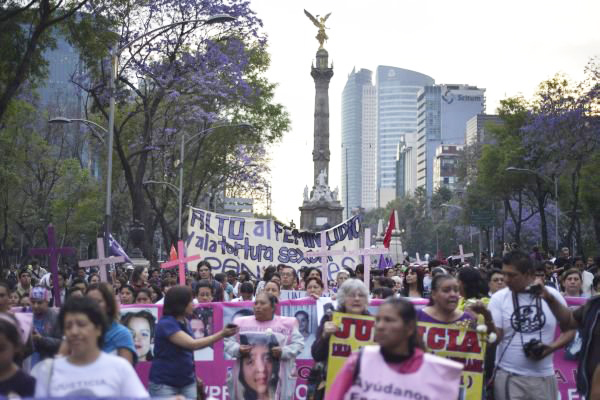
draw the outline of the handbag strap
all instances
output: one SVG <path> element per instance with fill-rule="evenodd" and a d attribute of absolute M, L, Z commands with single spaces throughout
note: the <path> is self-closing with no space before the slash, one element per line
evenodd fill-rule
<path fill-rule="evenodd" d="M 50 366 L 47 383 L 47 397 L 52 397 L 50 391 L 50 386 L 54 368 L 54 358 L 51 358 L 50 361 Z"/>

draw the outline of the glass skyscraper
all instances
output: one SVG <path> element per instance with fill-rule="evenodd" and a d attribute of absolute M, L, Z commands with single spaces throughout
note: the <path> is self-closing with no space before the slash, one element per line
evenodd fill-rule
<path fill-rule="evenodd" d="M 342 138 L 341 142 L 342 148 L 341 159 L 342 163 L 341 174 L 341 183 L 342 189 L 340 195 L 345 211 L 345 217 L 349 216 L 354 208 L 362 207 L 362 181 L 363 149 L 363 94 L 364 88 L 372 87 L 372 71 L 365 69 L 361 69 L 357 72 L 353 69 L 348 78 L 342 94 L 342 121 L 341 128 Z"/>
<path fill-rule="evenodd" d="M 417 141 L 417 93 L 426 86 L 434 85 L 434 79 L 421 73 L 405 69 L 387 66 L 378 66 L 376 82 L 377 92 L 377 136 L 378 156 L 377 165 L 378 205 L 383 207 L 389 201 L 394 199 L 396 195 L 396 162 L 398 145 L 404 135 L 405 142 Z"/>

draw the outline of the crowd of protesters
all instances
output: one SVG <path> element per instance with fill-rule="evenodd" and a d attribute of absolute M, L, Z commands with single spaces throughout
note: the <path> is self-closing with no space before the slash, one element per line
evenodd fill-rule
<path fill-rule="evenodd" d="M 363 283 L 364 265 L 342 269 L 332 277 L 323 277 L 321 269 L 308 266 L 297 270 L 288 265 L 268 266 L 256 277 L 245 271 L 215 272 L 207 261 L 198 262 L 196 272 L 187 272 L 185 285 L 178 285 L 175 271 L 119 265 L 110 272 L 110 282 L 101 282 L 96 270 L 63 266 L 58 273 L 59 291 L 52 290 L 51 274 L 36 260 L 21 268 L 4 268 L 0 282 L 0 395 L 15 394 L 24 397 L 164 397 L 180 395 L 186 398 L 202 397 L 194 367 L 194 353 L 225 339 L 225 351 L 230 357 L 254 360 L 253 348 L 240 342 L 239 327 L 291 323 L 274 314 L 277 302 L 285 291 L 304 291 L 307 298 L 333 297 L 337 302 L 337 311 L 368 316 L 369 298 L 386 299 L 376 317 L 376 340 L 379 345 L 349 359 L 327 398 L 336 399 L 364 390 L 353 379 L 364 374 L 364 379 L 377 378 L 363 368 L 366 361 L 390 366 L 387 378 L 404 379 L 404 374 L 425 373 L 419 367 L 443 371 L 454 377 L 456 367 L 428 357 L 416 335 L 415 324 L 421 322 L 483 325 L 496 340 L 486 353 L 486 376 L 495 399 L 557 399 L 557 386 L 551 354 L 576 339 L 582 342 L 577 373 L 577 386 L 580 393 L 593 400 L 600 399 L 600 298 L 600 258 L 572 257 L 565 247 L 557 257 L 545 256 L 536 247 L 529 253 L 507 248 L 503 257 L 489 258 L 483 253 L 479 265 L 470 264 L 458 256 L 425 262 L 413 262 L 407 257 L 403 263 L 385 268 L 371 267 L 369 287 Z M 310 392 L 313 399 L 324 399 L 330 336 L 340 328 L 332 323 L 332 313 L 327 311 L 321 320 L 315 337 L 309 343 L 304 328 L 296 326 L 291 329 L 284 345 L 269 345 L 268 352 L 275 359 L 293 359 L 301 353 L 311 354 L 315 362 L 310 378 L 318 383 Z M 237 319 L 214 334 L 196 338 L 190 324 L 196 303 L 253 301 L 254 315 Z M 155 324 L 147 321 L 155 335 L 153 354 L 139 356 L 137 332 L 119 321 L 119 306 L 131 304 L 163 304 L 163 317 Z M 229 383 L 230 391 L 244 397 L 267 398 L 273 395 L 268 387 L 261 389 L 248 383 L 238 388 Z M 13 312 L 31 312 L 33 317 L 31 335 L 23 338 Z M 144 388 L 133 367 L 140 361 L 152 361 L 149 388 Z M 585 305 L 571 312 L 564 297 L 580 297 L 586 299 Z M 429 298 L 429 305 L 418 310 L 401 298 Z M 293 386 L 284 390 L 281 398 L 287 399 L 294 390 Z M 436 393 L 433 381 L 425 393 Z M 56 291 L 60 297 L 61 308 L 53 307 L 60 302 L 54 298 Z M 563 333 L 555 339 L 556 327 Z"/>

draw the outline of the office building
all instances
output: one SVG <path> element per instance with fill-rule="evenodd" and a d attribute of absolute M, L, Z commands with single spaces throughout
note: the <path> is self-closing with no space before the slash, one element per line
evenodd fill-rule
<path fill-rule="evenodd" d="M 372 74 L 370 70 L 362 69 L 356 72 L 354 68 L 349 75 L 342 94 L 342 120 L 341 129 L 342 137 L 341 141 L 342 149 L 341 159 L 342 163 L 341 174 L 341 198 L 345 211 L 344 215 L 347 219 L 351 214 L 351 210 L 361 206 L 362 198 L 363 136 L 363 115 L 369 118 L 369 110 L 363 110 L 363 88 L 372 86 Z M 376 144 L 370 143 L 369 138 L 365 138 L 367 144 Z"/>
<path fill-rule="evenodd" d="M 36 89 L 39 101 L 39 108 L 45 112 L 45 117 L 38 122 L 46 127 L 47 123 L 46 117 L 52 118 L 58 116 L 76 119 L 86 119 L 85 107 L 86 101 L 84 91 L 71 82 L 72 75 L 83 75 L 85 68 L 78 50 L 71 45 L 58 29 L 53 29 L 52 33 L 56 41 L 56 47 L 47 49 L 42 56 L 48 61 L 47 69 L 48 73 L 46 79 L 40 81 Z M 82 123 L 64 124 L 62 128 L 66 132 L 69 152 L 68 156 L 79 160 L 82 168 L 87 168 L 93 176 L 100 179 L 100 157 L 103 153 L 103 146 L 90 133 L 90 129 L 96 129 Z M 103 132 L 96 130 L 98 136 L 103 136 Z"/>
<path fill-rule="evenodd" d="M 434 79 L 421 73 L 405 69 L 387 66 L 378 66 L 376 76 L 377 106 L 377 168 L 378 206 L 384 206 L 396 197 L 396 178 L 398 145 L 403 137 L 407 146 L 417 140 L 417 93 L 425 87 L 434 85 Z M 410 182 L 405 181 L 405 193 L 410 187 Z"/>
<path fill-rule="evenodd" d="M 367 211 L 377 207 L 377 136 L 376 121 L 377 117 L 376 94 L 375 86 L 369 84 L 363 86 L 362 107 L 362 159 L 361 182 L 361 207 Z"/>
<path fill-rule="evenodd" d="M 457 189 L 458 178 L 457 175 L 457 170 L 460 153 L 463 149 L 463 146 L 453 145 L 440 145 L 436 147 L 433 171 L 433 189 L 437 190 L 441 187 L 445 187 L 453 191 Z"/>
<path fill-rule="evenodd" d="M 464 85 L 432 85 L 419 91 L 418 96 L 417 161 L 417 186 L 426 188 L 428 198 L 432 195 L 434 187 L 433 182 L 433 166 L 437 150 L 439 145 L 457 145 L 461 146 L 465 144 L 466 127 L 467 123 L 472 117 L 485 112 L 485 89 L 481 89 L 474 86 Z"/>
<path fill-rule="evenodd" d="M 493 142 L 493 141 L 489 134 L 489 129 L 493 126 L 504 125 L 504 121 L 497 115 L 478 114 L 467 121 L 466 130 L 466 144 L 471 146 L 477 143 L 486 144 Z"/>

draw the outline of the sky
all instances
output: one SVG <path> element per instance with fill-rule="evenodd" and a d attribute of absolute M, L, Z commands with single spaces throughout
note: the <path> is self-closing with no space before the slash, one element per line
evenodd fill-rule
<path fill-rule="evenodd" d="M 528 98 L 534 94 L 538 83 L 562 72 L 576 81 L 584 77 L 584 69 L 591 57 L 600 55 L 600 31 L 598 24 L 600 1 L 596 0 L 506 0 L 502 1 L 478 0 L 376 0 L 366 1 L 344 0 L 250 0 L 250 6 L 264 22 L 264 32 L 268 35 L 271 64 L 266 76 L 277 85 L 275 100 L 286 107 L 292 122 L 282 140 L 270 149 L 270 177 L 272 188 L 272 214 L 283 222 L 294 221 L 298 226 L 304 186 L 312 187 L 313 114 L 315 91 L 310 69 L 318 48 L 317 29 L 304 14 L 303 8 L 314 15 L 332 13 L 327 22 L 329 39 L 325 45 L 335 69 L 329 88 L 330 109 L 330 188 L 341 187 L 341 95 L 348 76 L 354 67 L 372 70 L 374 79 L 378 64 L 410 69 L 429 75 L 439 84 L 470 84 L 486 89 L 487 114 L 494 113 L 501 99 L 521 94 Z"/>

